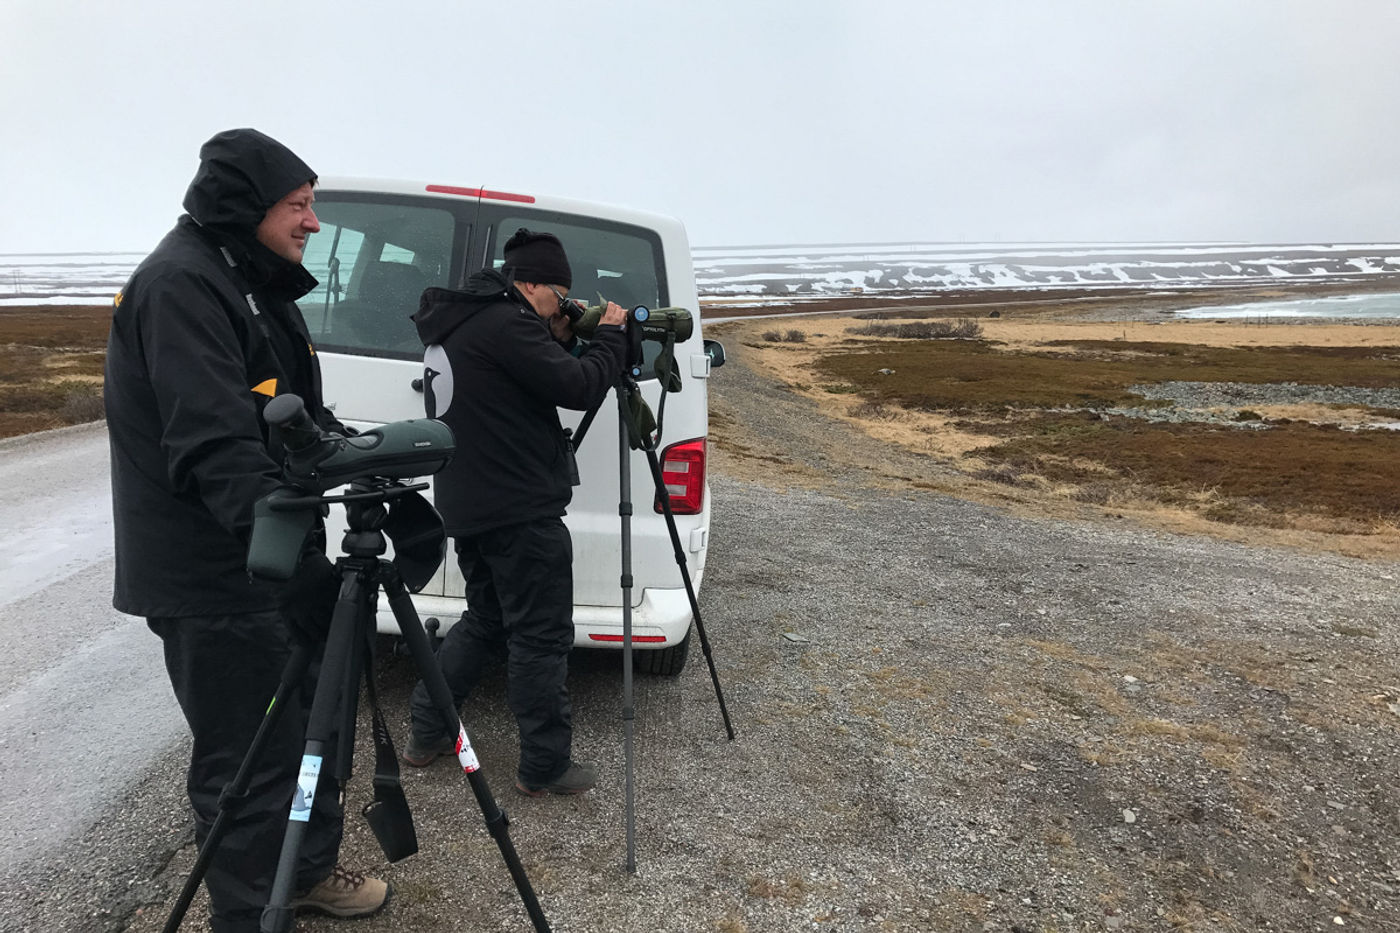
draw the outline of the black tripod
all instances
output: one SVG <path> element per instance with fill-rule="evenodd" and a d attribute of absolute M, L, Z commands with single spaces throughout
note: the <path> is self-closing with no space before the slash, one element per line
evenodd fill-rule
<path fill-rule="evenodd" d="M 635 714 L 633 693 L 632 576 L 631 519 L 632 514 L 630 452 L 633 448 L 643 450 L 648 460 L 658 501 L 662 507 L 675 560 L 680 570 L 696 629 L 708 667 L 729 740 L 734 740 L 735 734 L 726 706 L 711 647 L 705 629 L 656 450 L 656 439 L 640 422 L 639 414 L 647 409 L 635 377 L 640 373 L 640 329 L 637 322 L 646 320 L 646 309 L 638 307 L 631 312 L 629 360 L 616 386 L 619 426 L 619 458 L 623 634 L 623 712 L 625 774 L 626 870 L 636 872 L 633 739 Z M 581 444 L 602 403 L 601 398 L 585 415 L 571 438 L 575 449 Z"/>
<path fill-rule="evenodd" d="M 456 752 L 490 832 L 495 839 L 536 931 L 550 929 L 508 832 L 508 818 L 493 798 L 398 567 L 383 557 L 387 549 L 384 526 L 389 513 L 385 502 L 415 494 L 423 485 L 409 486 L 381 479 L 355 480 L 348 495 L 331 498 L 286 498 L 278 508 L 289 510 L 338 501 L 346 504 L 347 526 L 342 556 L 335 562 L 342 581 L 325 647 L 306 733 L 305 753 L 270 898 L 261 920 L 262 933 L 284 933 L 291 929 L 298 853 L 309 822 L 319 772 L 332 735 L 338 733 L 337 777 L 343 785 L 350 771 L 360 677 L 373 678 L 371 660 L 378 592 L 382 586 L 418 673 L 445 722 L 455 724 L 458 737 Z M 228 810 L 247 788 L 247 772 L 281 711 L 285 691 L 300 680 L 310 659 L 310 650 L 299 646 L 289 660 L 277 693 L 234 781 L 221 797 L 219 813 L 165 930 L 170 933 L 177 929 L 222 834 Z M 391 861 L 417 851 L 405 805 L 401 818 L 371 823 Z M 376 776 L 376 797 L 380 797 L 380 777 Z M 440 548 L 441 525 L 436 528 Z"/>

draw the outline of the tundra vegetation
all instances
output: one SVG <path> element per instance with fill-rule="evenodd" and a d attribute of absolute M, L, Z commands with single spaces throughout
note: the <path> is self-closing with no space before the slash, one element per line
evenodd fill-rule
<path fill-rule="evenodd" d="M 109 307 L 60 306 L 52 307 L 0 309 L 0 438 L 91 421 L 103 417 L 101 394 L 106 343 L 111 314 Z"/>
<path fill-rule="evenodd" d="M 890 346 L 848 345 L 822 356 L 817 371 L 838 386 L 851 386 L 870 405 L 955 415 L 955 428 L 986 437 L 987 443 L 964 456 L 978 474 L 1011 484 L 1066 484 L 1072 496 L 1101 501 L 1123 494 L 1197 508 L 1214 521 L 1281 525 L 1305 515 L 1353 528 L 1400 519 L 1400 486 L 1390 480 L 1400 459 L 1400 431 L 1265 416 L 1250 409 L 1227 413 L 1229 420 L 1152 420 L 1116 410 L 1169 408 L 1171 403 L 1134 392 L 1136 385 L 1171 382 L 1288 384 L 1383 388 L 1395 385 L 1400 347 L 1215 347 L 1147 341 L 1056 340 L 1028 349 L 1010 349 L 993 341 L 901 341 Z M 1400 420 L 1400 411 L 1355 404 L 1378 425 Z"/>
<path fill-rule="evenodd" d="M 1073 503 L 1142 515 L 1190 516 L 1187 530 L 1225 533 L 1236 538 L 1267 529 L 1349 539 L 1333 549 L 1360 555 L 1381 553 L 1400 531 L 1400 486 L 1392 479 L 1400 454 L 1399 329 L 1393 326 L 1165 320 L 1140 307 L 1126 320 L 1077 320 L 1069 310 L 983 306 L 972 311 L 898 309 L 796 319 L 788 333 L 762 329 L 757 322 L 713 324 L 708 333 L 741 345 L 790 390 L 873 435 L 981 486 L 983 499 Z M 943 488 L 948 484 L 910 475 L 909 485 Z M 1196 387 L 1213 402 L 1172 397 Z M 726 428 L 722 410 L 711 425 L 723 444 Z"/>

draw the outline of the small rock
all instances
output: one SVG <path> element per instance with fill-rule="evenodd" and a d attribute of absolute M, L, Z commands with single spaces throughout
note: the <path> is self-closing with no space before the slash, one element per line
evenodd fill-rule
<path fill-rule="evenodd" d="M 1123 675 L 1123 681 L 1129 684 L 1135 684 L 1139 682 L 1139 679 L 1132 675 Z"/>
<path fill-rule="evenodd" d="M 1122 812 L 1122 817 L 1125 824 L 1134 824 L 1137 818 L 1136 813 L 1131 809 L 1124 809 Z"/>

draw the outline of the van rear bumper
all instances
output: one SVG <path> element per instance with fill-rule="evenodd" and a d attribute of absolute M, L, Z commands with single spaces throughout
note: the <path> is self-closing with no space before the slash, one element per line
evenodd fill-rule
<path fill-rule="evenodd" d="M 688 595 L 683 588 L 648 588 L 643 591 L 641 601 L 632 608 L 632 634 L 635 639 L 661 638 L 657 641 L 634 641 L 634 648 L 640 650 L 665 648 L 682 642 L 689 630 L 692 617 Z M 622 648 L 622 641 L 616 639 L 622 635 L 622 606 L 574 606 L 575 647 Z M 418 594 L 411 597 L 421 619 L 436 618 L 440 621 L 439 637 L 457 622 L 467 605 L 463 599 Z M 376 622 L 380 634 L 399 635 L 398 624 L 382 599 Z"/>

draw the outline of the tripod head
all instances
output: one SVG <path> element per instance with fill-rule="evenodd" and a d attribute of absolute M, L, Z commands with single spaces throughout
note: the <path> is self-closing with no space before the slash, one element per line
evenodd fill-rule
<path fill-rule="evenodd" d="M 351 437 L 323 431 L 310 419 L 299 396 L 288 394 L 273 399 L 264 409 L 264 419 L 279 433 L 287 453 L 284 466 L 287 483 L 256 501 L 247 565 L 251 575 L 274 580 L 288 580 L 295 574 L 308 537 L 331 503 L 346 503 L 351 528 L 346 540 L 364 533 L 387 535 L 395 546 L 394 563 L 410 590 L 417 591 L 430 580 L 442 558 L 446 538 L 440 516 L 419 492 L 428 484 L 403 482 L 438 472 L 450 460 L 456 445 L 449 427 L 435 420 L 415 419 L 382 425 Z M 327 490 L 350 482 L 350 491 L 339 496 L 326 496 Z"/>

